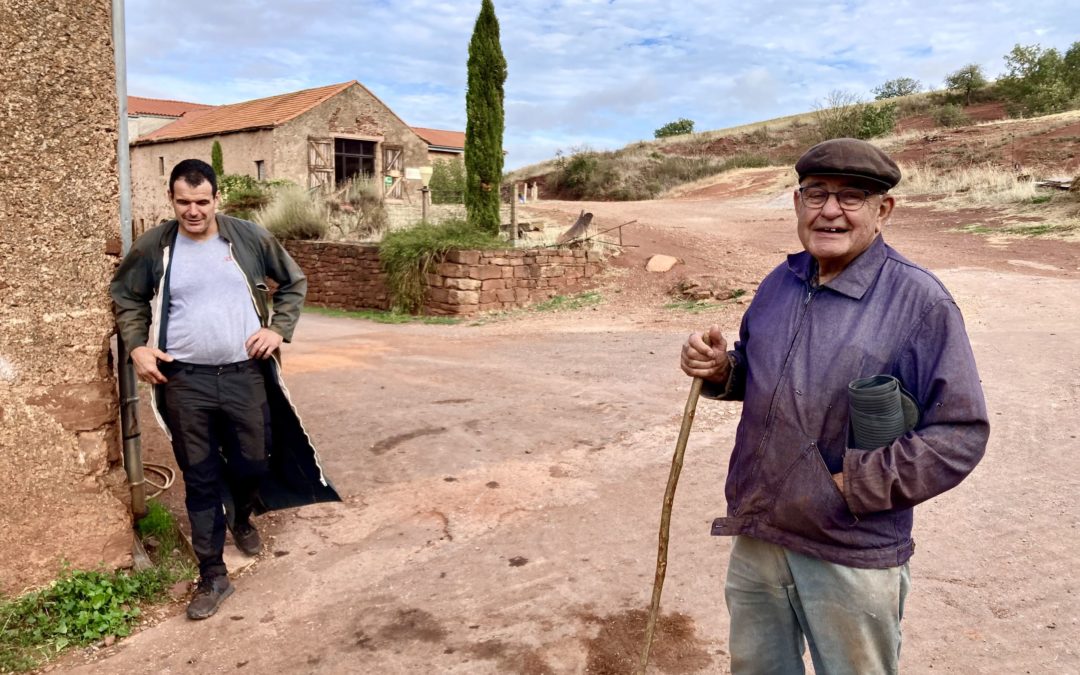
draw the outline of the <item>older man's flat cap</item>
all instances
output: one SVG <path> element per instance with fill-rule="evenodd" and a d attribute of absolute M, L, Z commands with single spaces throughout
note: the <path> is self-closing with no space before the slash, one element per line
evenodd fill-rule
<path fill-rule="evenodd" d="M 821 175 L 847 176 L 867 179 L 882 184 L 887 188 L 892 188 L 901 181 L 901 173 L 896 163 L 881 150 L 868 142 L 851 138 L 841 138 L 824 141 L 810 148 L 797 162 L 795 166 L 800 181 L 808 176 Z"/>

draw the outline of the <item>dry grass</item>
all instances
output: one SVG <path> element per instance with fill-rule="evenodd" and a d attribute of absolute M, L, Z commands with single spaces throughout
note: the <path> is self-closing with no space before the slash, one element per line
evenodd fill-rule
<path fill-rule="evenodd" d="M 254 220 L 267 229 L 279 239 L 319 239 L 326 233 L 328 217 L 327 210 L 321 199 L 298 186 L 290 185 L 276 190 L 272 202 L 258 211 Z"/>
<path fill-rule="evenodd" d="M 660 198 L 669 199 L 678 198 L 704 188 L 715 186 L 723 180 L 733 183 L 749 179 L 759 175 L 776 176 L 768 186 L 764 185 L 758 188 L 759 192 L 767 193 L 772 192 L 782 192 L 795 187 L 798 183 L 798 177 L 793 167 L 766 167 L 764 168 L 742 168 L 711 175 L 695 181 L 673 187 L 662 194 Z"/>
<path fill-rule="evenodd" d="M 1019 180 L 1015 172 L 990 165 L 955 168 L 950 170 L 943 170 L 923 165 L 902 166 L 903 179 L 893 193 L 910 197 L 917 195 L 940 197 L 939 204 L 943 206 L 1005 206 L 1031 202 L 1041 195 L 1031 180 Z"/>
<path fill-rule="evenodd" d="M 1040 237 L 1073 240 L 1080 238 L 1080 201 L 1074 193 L 1037 188 L 1032 180 L 1020 180 L 1015 172 L 989 165 L 943 170 L 921 165 L 900 166 L 905 178 L 893 192 L 901 196 L 923 196 L 932 198 L 931 208 L 946 210 L 965 208 L 993 208 L 1004 216 L 1008 225 L 1001 227 L 970 227 L 964 231 L 1001 237 Z"/>

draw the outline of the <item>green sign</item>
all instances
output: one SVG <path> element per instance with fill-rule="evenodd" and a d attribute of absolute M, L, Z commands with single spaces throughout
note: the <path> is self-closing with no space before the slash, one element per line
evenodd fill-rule
<path fill-rule="evenodd" d="M 393 184 L 394 180 L 392 176 L 385 176 L 384 178 L 384 182 L 386 186 L 390 186 Z"/>

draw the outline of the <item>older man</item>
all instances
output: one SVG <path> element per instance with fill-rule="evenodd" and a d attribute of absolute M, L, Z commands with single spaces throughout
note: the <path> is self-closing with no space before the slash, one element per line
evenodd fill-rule
<path fill-rule="evenodd" d="M 731 621 L 730 646 L 732 673 L 803 673 L 804 639 L 818 674 L 897 673 L 904 602 L 910 583 L 908 561 L 915 549 L 911 535 L 913 506 L 956 486 L 976 465 L 985 451 L 989 427 L 980 381 L 959 308 L 939 280 L 889 247 L 880 235 L 895 206 L 888 192 L 902 178 L 898 166 L 876 146 L 854 139 L 835 139 L 813 146 L 796 164 L 800 187 L 793 193 L 798 235 L 805 251 L 792 255 L 765 278 L 742 321 L 739 338 L 730 352 L 718 326 L 689 337 L 682 350 L 681 367 L 686 374 L 705 379 L 704 396 L 744 402 L 726 482 L 727 517 L 714 520 L 712 534 L 734 536 L 725 591 Z M 919 415 L 908 431 L 881 447 L 865 448 L 853 442 L 848 391 L 853 380 L 880 375 L 895 377 Z"/>
<path fill-rule="evenodd" d="M 262 549 L 261 537 L 249 519 L 253 512 L 340 499 L 324 475 L 315 450 L 289 400 L 279 373 L 278 348 L 290 338 L 301 313 L 307 278 L 271 233 L 256 224 L 216 213 L 220 199 L 214 170 L 201 160 L 187 159 L 176 165 L 170 176 L 167 195 L 177 217 L 141 235 L 119 266 L 111 285 L 118 327 L 139 378 L 151 385 L 155 414 L 172 443 L 175 457 L 183 474 L 193 547 L 199 561 L 200 581 L 186 612 L 191 619 L 208 619 L 233 591 L 223 558 L 226 527 L 231 530 L 237 547 L 250 556 Z M 272 296 L 266 279 L 278 284 Z"/>

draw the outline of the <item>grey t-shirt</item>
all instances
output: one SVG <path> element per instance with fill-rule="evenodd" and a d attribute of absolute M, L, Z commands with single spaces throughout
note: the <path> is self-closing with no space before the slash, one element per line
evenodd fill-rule
<path fill-rule="evenodd" d="M 232 258 L 228 242 L 218 236 L 202 241 L 195 241 L 180 233 L 173 248 L 170 268 L 167 343 L 166 351 L 176 360 L 195 364 L 220 365 L 242 361 L 249 358 L 244 345 L 246 339 L 259 330 L 260 324 L 243 272 Z"/>

